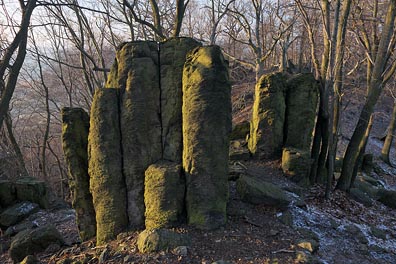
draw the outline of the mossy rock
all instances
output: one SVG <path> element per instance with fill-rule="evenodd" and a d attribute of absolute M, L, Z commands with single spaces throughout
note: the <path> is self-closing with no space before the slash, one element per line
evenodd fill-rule
<path fill-rule="evenodd" d="M 19 233 L 12 239 L 10 250 L 10 255 L 13 261 L 16 262 L 22 261 L 26 256 L 41 252 L 45 250 L 49 245 L 54 244 L 63 245 L 64 243 L 63 238 L 55 227 L 51 225 L 47 225 L 34 229 L 26 230 Z"/>
<path fill-rule="evenodd" d="M 238 193 L 243 201 L 254 204 L 261 204 L 265 205 L 278 207 L 283 208 L 287 207 L 290 201 L 283 190 L 275 185 L 267 182 L 261 181 L 245 175 L 242 175 L 237 181 L 237 189 Z"/>
<path fill-rule="evenodd" d="M 15 202 L 16 198 L 16 197 L 15 187 L 12 182 L 5 180 L 0 180 L 0 204 L 2 207 L 6 207 L 9 206 Z"/>
<path fill-rule="evenodd" d="M 76 212 L 76 220 L 80 236 L 80 238 L 84 241 L 93 237 L 96 235 L 96 226 L 95 213 L 93 205 L 92 196 L 89 190 L 88 159 L 88 154 L 87 150 L 88 146 L 89 118 L 88 114 L 81 108 L 72 108 L 64 107 L 61 112 L 62 118 L 62 145 L 66 163 L 68 168 L 68 181 L 72 199 L 72 205 Z"/>
<path fill-rule="evenodd" d="M 8 227 L 16 224 L 24 219 L 30 215 L 38 211 L 39 209 L 39 205 L 34 203 L 28 202 L 21 202 L 10 207 L 0 214 L 0 225 L 3 226 Z"/>
<path fill-rule="evenodd" d="M 183 167 L 186 177 L 186 207 L 189 224 L 202 229 L 213 229 L 226 224 L 226 206 L 228 198 L 228 181 L 229 137 L 231 130 L 231 87 L 228 74 L 228 64 L 225 60 L 218 46 L 196 48 L 190 52 L 184 67 L 183 76 L 183 104 L 182 108 L 183 122 Z"/>
<path fill-rule="evenodd" d="M 309 151 L 312 142 L 317 110 L 319 95 L 319 84 L 311 73 L 303 73 L 292 76 L 287 82 L 287 87 L 286 116 L 285 120 L 286 124 L 286 133 L 285 137 L 286 139 L 285 146 L 300 149 L 304 151 Z"/>
<path fill-rule="evenodd" d="M 262 156 L 280 156 L 284 140 L 284 129 L 286 105 L 285 93 L 287 88 L 286 83 L 286 76 L 281 73 L 271 73 L 273 74 L 264 75 L 260 78 L 255 87 L 255 97 L 253 107 L 252 119 L 250 122 L 250 133 L 248 141 L 248 147 L 250 152 L 255 156 L 260 158 Z"/>
<path fill-rule="evenodd" d="M 158 43 L 151 41 L 134 41 L 125 43 L 117 50 L 116 59 L 107 80 L 106 87 L 119 89 L 119 99 L 120 103 L 118 111 L 120 112 L 119 121 L 121 134 L 123 174 L 125 179 L 127 194 L 127 210 L 129 226 L 134 229 L 142 228 L 144 225 L 144 174 L 147 167 L 162 158 L 161 122 L 160 95 L 161 97 L 159 65 Z"/>
<path fill-rule="evenodd" d="M 391 208 L 396 209 L 396 191 L 390 190 L 380 189 L 378 192 L 379 199 L 378 200 L 378 201 Z"/>
<path fill-rule="evenodd" d="M 301 186 L 305 186 L 309 185 L 309 174 L 312 162 L 310 155 L 311 152 L 293 148 L 284 148 L 282 158 L 282 169 L 284 173 Z"/>
<path fill-rule="evenodd" d="M 187 234 L 179 233 L 166 229 L 155 229 L 147 230 L 147 229 L 140 233 L 138 237 L 137 244 L 138 248 L 141 253 L 147 253 L 160 251 L 165 250 L 171 250 L 177 247 L 182 246 L 189 246 L 191 243 L 190 238 Z"/>
<path fill-rule="evenodd" d="M 172 38 L 159 44 L 160 56 L 160 72 L 161 94 L 161 111 L 162 133 L 163 155 L 163 159 L 177 162 L 181 162 L 182 158 L 182 90 L 183 68 L 188 53 L 195 48 L 201 46 L 202 44 L 194 39 L 182 37 L 183 38 Z"/>
<path fill-rule="evenodd" d="M 42 208 L 46 209 L 49 207 L 48 190 L 46 185 L 44 181 L 41 181 L 34 178 L 23 178 L 16 181 L 14 185 L 15 186 L 16 196 L 19 201 L 28 201 L 39 204 Z"/>
<path fill-rule="evenodd" d="M 161 161 L 149 166 L 145 173 L 145 190 L 144 197 L 146 210 L 145 213 L 145 223 L 146 229 L 149 229 L 165 227 L 171 227 L 180 222 L 183 213 L 184 205 L 185 181 L 181 174 L 181 166 L 180 164 L 167 161 Z"/>
<path fill-rule="evenodd" d="M 118 91 L 115 89 L 98 89 L 95 93 L 91 109 L 90 120 L 90 129 L 88 141 L 88 153 L 90 184 L 90 190 L 92 194 L 96 216 L 97 232 L 97 245 L 103 244 L 107 241 L 114 238 L 127 227 L 128 221 L 126 207 L 126 190 L 125 183 L 122 172 L 121 140 L 120 135 L 119 122 Z"/>
<path fill-rule="evenodd" d="M 250 122 L 246 121 L 242 122 L 233 126 L 232 131 L 230 135 L 230 140 L 233 140 L 246 139 L 246 137 L 250 132 Z"/>

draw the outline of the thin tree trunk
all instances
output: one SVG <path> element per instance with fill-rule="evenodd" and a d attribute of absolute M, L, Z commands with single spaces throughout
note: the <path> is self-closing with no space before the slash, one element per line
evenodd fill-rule
<path fill-rule="evenodd" d="M 394 102 L 392 114 L 389 126 L 388 125 L 387 133 L 383 147 L 381 151 L 381 159 L 389 165 L 393 166 L 392 165 L 390 158 L 390 151 L 396 129 L 396 99 Z"/>

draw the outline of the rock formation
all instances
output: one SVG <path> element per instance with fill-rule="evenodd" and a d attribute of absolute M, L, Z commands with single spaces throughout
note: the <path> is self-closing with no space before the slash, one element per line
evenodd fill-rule
<path fill-rule="evenodd" d="M 182 108 L 183 120 L 183 168 L 186 175 L 186 203 L 188 223 L 200 228 L 207 229 L 217 228 L 226 222 L 226 205 L 228 197 L 228 167 L 229 135 L 231 131 L 231 87 L 228 76 L 228 66 L 218 46 L 196 48 L 188 56 L 184 67 L 183 78 L 183 104 Z"/>
<path fill-rule="evenodd" d="M 72 205 L 76 212 L 76 219 L 81 239 L 84 241 L 93 237 L 96 235 L 96 226 L 95 213 L 92 200 L 92 196 L 89 190 L 88 159 L 87 146 L 88 146 L 89 116 L 82 108 L 62 108 L 62 144 L 66 161 L 68 168 L 68 181 L 72 199 Z"/>
<path fill-rule="evenodd" d="M 118 90 L 114 89 L 98 89 L 95 93 L 91 109 L 90 120 L 90 131 L 88 139 L 88 153 L 89 163 L 90 189 L 96 214 L 97 232 L 97 243 L 102 244 L 106 241 L 113 238 L 127 227 L 128 221 L 126 207 L 126 188 L 122 172 L 122 162 L 120 140 L 119 112 L 118 101 Z"/>

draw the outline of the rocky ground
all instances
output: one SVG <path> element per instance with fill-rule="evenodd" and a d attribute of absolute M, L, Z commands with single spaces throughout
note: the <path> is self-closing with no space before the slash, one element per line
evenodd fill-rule
<path fill-rule="evenodd" d="M 218 231 L 200 231 L 187 226 L 181 226 L 173 231 L 186 234 L 190 237 L 190 245 L 175 247 L 161 252 L 143 254 L 139 253 L 137 245 L 138 231 L 122 233 L 117 238 L 106 245 L 97 247 L 94 240 L 83 242 L 79 241 L 74 212 L 67 204 L 56 202 L 50 209 L 37 211 L 15 227 L 23 225 L 38 227 L 53 223 L 63 237 L 65 245 L 61 246 L 51 245 L 43 252 L 36 255 L 40 263 L 191 263 L 373 263 L 396 263 L 396 210 L 387 207 L 374 199 L 369 201 L 337 191 L 332 193 L 330 200 L 324 200 L 324 191 L 322 186 L 314 186 L 308 189 L 303 189 L 285 177 L 280 169 L 280 160 L 246 161 L 243 155 L 231 163 L 233 173 L 229 180 L 230 192 L 227 224 Z M 285 207 L 262 205 L 254 205 L 243 200 L 237 191 L 237 179 L 241 174 L 261 182 L 270 182 L 281 188 L 291 203 Z M 375 158 L 376 165 L 374 170 L 360 175 L 359 179 L 366 182 L 370 180 L 370 187 L 377 191 L 378 187 L 391 189 L 396 186 L 396 169 L 388 166 Z M 253 96 L 252 84 L 235 86 L 233 90 L 233 105 L 234 123 L 239 123 L 249 118 Z M 387 123 L 385 116 L 390 114 L 390 103 L 377 109 L 378 118 L 367 150 L 377 157 L 382 146 L 380 135 L 384 133 Z M 348 111 L 343 117 L 344 122 L 341 149 L 345 148 L 360 107 L 361 93 L 347 104 Z M 2 231 L 0 241 L 0 263 L 12 263 L 8 250 L 11 238 Z M 244 149 L 244 140 L 232 144 L 233 148 Z"/>

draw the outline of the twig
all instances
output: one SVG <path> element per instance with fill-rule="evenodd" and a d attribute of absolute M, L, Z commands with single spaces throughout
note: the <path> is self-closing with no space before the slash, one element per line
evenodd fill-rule
<path fill-rule="evenodd" d="M 283 253 L 295 253 L 295 251 L 294 250 L 280 249 L 281 250 L 273 251 L 272 254 Z"/>

